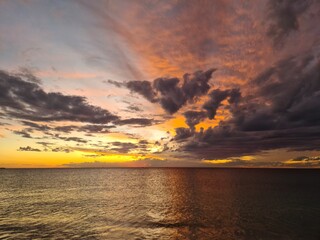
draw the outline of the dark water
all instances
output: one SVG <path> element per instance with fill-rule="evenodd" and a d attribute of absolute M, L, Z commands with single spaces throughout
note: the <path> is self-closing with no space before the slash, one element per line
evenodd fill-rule
<path fill-rule="evenodd" d="M 52 169 L 48 170 L 0 170 L 0 239 L 229 239 L 320 239 L 320 170 L 209 169 Z"/>

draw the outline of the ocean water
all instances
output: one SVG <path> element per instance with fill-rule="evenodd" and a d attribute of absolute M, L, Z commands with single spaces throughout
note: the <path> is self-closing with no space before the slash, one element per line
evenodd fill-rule
<path fill-rule="evenodd" d="M 172 169 L 12 169 L 0 170 L 0 239 L 131 239 L 279 239 L 320 239 L 320 170 L 230 169 Z"/>

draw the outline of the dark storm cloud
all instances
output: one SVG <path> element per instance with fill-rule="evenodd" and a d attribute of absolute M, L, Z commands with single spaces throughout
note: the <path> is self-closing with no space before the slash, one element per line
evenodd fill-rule
<path fill-rule="evenodd" d="M 207 93 L 211 86 L 208 83 L 215 69 L 211 69 L 204 72 L 202 71 L 198 71 L 193 74 L 185 74 L 182 80 L 178 78 L 161 78 L 155 79 L 152 83 L 148 81 L 131 81 L 127 83 L 127 88 L 141 95 L 151 102 L 158 102 L 167 113 L 172 114 L 176 112 L 183 106 L 188 102 L 193 102 L 199 97 Z"/>
<path fill-rule="evenodd" d="M 320 75 L 319 52 L 310 52 L 301 56 L 288 58 L 280 62 L 260 75 L 252 82 L 252 86 L 256 88 L 257 97 L 253 98 L 247 103 L 239 107 L 239 111 L 233 113 L 234 115 L 235 124 L 241 129 L 254 131 L 265 130 L 287 129 L 320 125 L 320 111 L 316 110 L 320 108 Z"/>
<path fill-rule="evenodd" d="M 175 129 L 176 133 L 175 138 L 174 136 L 174 140 L 178 141 L 180 140 L 184 140 L 194 135 L 194 131 L 191 130 L 193 129 L 186 128 L 180 127 L 182 128 L 177 128 Z"/>
<path fill-rule="evenodd" d="M 214 119 L 217 111 L 221 104 L 225 99 L 229 98 L 228 102 L 230 103 L 228 104 L 237 104 L 241 96 L 240 90 L 238 89 L 224 90 L 216 89 L 211 91 L 208 95 L 209 96 L 209 100 L 205 103 L 204 102 L 203 109 L 207 110 L 207 115 L 209 119 Z"/>
<path fill-rule="evenodd" d="M 187 143 L 184 147 L 185 150 L 195 152 L 204 157 L 209 157 L 221 158 L 239 156 L 251 154 L 266 150 L 270 150 L 282 148 L 288 148 L 292 150 L 320 150 L 320 140 L 318 137 L 320 133 L 320 127 L 307 129 L 305 128 L 297 130 L 297 129 L 270 131 L 251 132 L 237 131 L 221 127 L 210 128 L 193 136 L 193 139 Z"/>
<path fill-rule="evenodd" d="M 85 98 L 80 96 L 64 95 L 62 93 L 54 92 L 47 93 L 36 83 L 26 81 L 19 77 L 0 70 L 0 97 L 1 109 L 8 115 L 15 118 L 36 121 L 72 121 L 96 123 L 108 123 L 118 119 L 119 118 L 108 111 L 99 107 L 88 104 Z"/>
<path fill-rule="evenodd" d="M 190 129 L 194 130 L 196 125 L 200 123 L 200 122 L 206 118 L 207 114 L 205 112 L 201 111 L 187 111 L 183 114 L 186 120 L 186 124 L 188 125 Z"/>
<path fill-rule="evenodd" d="M 180 150 L 195 153 L 204 158 L 222 158 L 254 154 L 261 151 L 282 148 L 294 150 L 320 150 L 320 66 L 319 62 L 320 50 L 316 49 L 301 55 L 284 59 L 262 73 L 253 80 L 248 86 L 251 90 L 249 95 L 241 97 L 240 90 L 213 90 L 209 95 L 210 101 L 204 104 L 210 106 L 213 113 L 224 99 L 229 99 L 226 108 L 231 112 L 227 120 L 221 121 L 219 125 L 199 132 L 192 131 L 192 123 L 190 128 L 176 128 L 176 136 L 171 140 L 180 143 Z"/>
<path fill-rule="evenodd" d="M 156 93 L 152 87 L 151 83 L 147 81 L 141 81 L 135 80 L 137 81 L 131 81 L 127 83 L 127 88 L 131 90 L 133 92 L 135 92 L 141 95 L 151 102 L 155 102 Z"/>
<path fill-rule="evenodd" d="M 41 150 L 36 148 L 33 148 L 29 146 L 25 147 L 21 147 L 17 150 L 20 151 L 30 151 L 37 152 L 41 152 Z"/>
<path fill-rule="evenodd" d="M 313 3 L 318 1 L 308 0 L 269 0 L 268 5 L 268 16 L 271 21 L 270 26 L 269 24 L 267 35 L 273 39 L 275 45 L 281 45 L 284 38 L 288 36 L 291 32 L 299 30 L 299 18 Z"/>

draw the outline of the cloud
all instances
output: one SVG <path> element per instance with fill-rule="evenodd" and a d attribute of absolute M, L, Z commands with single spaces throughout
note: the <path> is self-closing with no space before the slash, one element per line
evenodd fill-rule
<path fill-rule="evenodd" d="M 33 148 L 29 146 L 25 147 L 21 147 L 17 150 L 20 151 L 30 151 L 37 152 L 41 152 L 41 150 L 36 148 Z"/>
<path fill-rule="evenodd" d="M 153 89 L 151 83 L 147 81 L 141 81 L 135 80 L 137 81 L 131 81 L 126 84 L 127 88 L 131 90 L 133 92 L 135 92 L 141 95 L 151 102 L 155 102 L 156 93 Z"/>
<path fill-rule="evenodd" d="M 129 118 L 127 119 L 122 119 L 115 122 L 115 124 L 120 125 L 128 125 L 141 126 L 139 127 L 146 126 L 150 126 L 158 123 L 160 122 L 153 119 L 145 118 Z"/>
<path fill-rule="evenodd" d="M 286 129 L 313 126 L 319 126 L 320 122 L 320 112 L 315 110 L 320 107 L 320 66 L 319 61 L 320 53 L 320 49 L 315 49 L 315 51 L 310 51 L 304 54 L 295 57 L 291 57 L 281 61 L 279 63 L 263 72 L 251 82 L 251 87 L 255 88 L 256 96 L 248 99 L 246 103 L 239 107 L 239 111 L 233 113 L 236 126 L 244 130 L 253 130 L 251 131 Z"/>
<path fill-rule="evenodd" d="M 300 156 L 286 161 L 283 163 L 285 166 L 292 167 L 320 167 L 320 156 Z"/>
<path fill-rule="evenodd" d="M 209 82 L 215 69 L 210 69 L 204 72 L 202 71 L 198 71 L 193 74 L 185 74 L 182 80 L 178 78 L 159 78 L 155 79 L 152 83 L 148 81 L 129 81 L 127 84 L 127 88 L 134 92 L 138 93 L 144 97 L 149 101 L 154 103 L 158 102 L 167 113 L 172 114 L 176 112 L 183 106 L 187 103 L 196 101 L 198 97 L 200 97 L 207 93 L 210 88 Z"/>
<path fill-rule="evenodd" d="M 18 72 L 14 74 L 16 75 L 14 76 L 18 76 L 16 77 L 22 78 L 27 81 L 32 83 L 41 84 L 41 80 L 37 77 L 34 75 L 33 71 L 32 71 L 28 68 L 24 67 L 20 67 Z"/>
<path fill-rule="evenodd" d="M 127 108 L 129 112 L 142 112 L 143 110 L 142 111 L 141 107 L 138 106 L 133 104 L 130 104 Z"/>
<path fill-rule="evenodd" d="M 309 0 L 300 1 L 298 0 L 284 0 L 280 1 L 276 0 L 269 0 L 268 5 L 268 16 L 271 22 L 268 27 L 267 35 L 272 38 L 276 46 L 282 45 L 283 41 L 291 32 L 299 30 L 299 17 L 305 12 L 306 12 L 313 2 L 317 1 Z"/>
<path fill-rule="evenodd" d="M 36 83 L 26 81 L 20 77 L 1 71 L 0 72 L 0 95 L 1 109 L 9 116 L 24 120 L 39 121 L 70 121 L 96 123 L 108 123 L 118 119 L 119 118 L 106 110 L 99 107 L 88 104 L 86 98 L 80 96 L 66 95 L 56 92 L 46 92 Z"/>
<path fill-rule="evenodd" d="M 126 85 L 124 83 L 113 80 L 108 79 L 107 81 L 103 81 L 104 83 L 108 83 L 115 86 L 119 88 L 123 87 Z"/>
<path fill-rule="evenodd" d="M 32 138 L 32 137 L 28 131 L 27 130 L 24 130 L 20 131 L 13 131 L 13 133 L 14 133 L 21 136 L 25 138 Z"/>
<path fill-rule="evenodd" d="M 139 160 L 124 162 L 110 162 L 96 161 L 92 162 L 72 163 L 65 164 L 62 166 L 66 167 L 75 168 L 105 168 L 132 167 L 151 167 L 164 166 L 167 161 L 155 159 L 145 159 L 141 160 L 137 159 Z M 87 157 L 93 158 L 100 157 L 102 156 L 98 155 L 84 155 Z"/>
<path fill-rule="evenodd" d="M 41 152 L 45 152 L 49 151 L 54 152 L 61 152 L 68 153 L 73 152 L 73 149 L 69 147 L 63 146 L 55 147 L 54 145 L 56 144 L 49 142 L 38 142 L 36 143 L 40 145 L 44 148 L 42 150 L 38 148 L 34 148 L 29 146 L 25 147 L 21 147 L 16 151 L 28 151 Z M 70 140 L 65 140 L 68 141 L 77 141 L 77 139 L 68 139 Z"/>
<path fill-rule="evenodd" d="M 110 142 L 106 145 L 108 146 L 104 146 L 104 150 L 108 152 L 113 151 L 113 152 L 122 153 L 128 153 L 133 151 L 141 153 L 147 153 L 151 152 L 149 150 L 150 144 L 148 141 L 144 140 L 140 140 L 138 143 L 126 142 L 120 142 L 118 141 L 114 142 Z M 103 154 L 103 151 L 100 151 L 101 154 Z"/>
<path fill-rule="evenodd" d="M 203 107 L 207 112 L 208 118 L 210 119 L 214 119 L 216 114 L 217 109 L 221 106 L 221 104 L 225 99 L 229 98 L 229 104 L 237 104 L 241 96 L 240 90 L 238 89 L 224 90 L 216 89 L 211 91 L 208 95 L 209 95 L 209 99 L 208 101 L 204 103 Z"/>
<path fill-rule="evenodd" d="M 49 147 L 55 144 L 51 143 L 52 142 L 35 142 L 38 144 L 43 146 L 44 147 Z"/>
<path fill-rule="evenodd" d="M 183 113 L 184 116 L 186 120 L 186 124 L 188 125 L 190 129 L 194 130 L 196 125 L 200 123 L 200 122 L 206 118 L 206 113 L 202 111 L 191 111 L 191 110 Z"/>
<path fill-rule="evenodd" d="M 52 148 L 51 151 L 54 152 L 60 152 L 69 153 L 74 151 L 70 148 L 62 147 L 55 147 L 57 148 Z"/>
<path fill-rule="evenodd" d="M 43 132 L 46 132 L 50 130 L 51 129 L 48 125 L 33 123 L 35 122 L 25 121 L 20 121 L 24 124 L 22 125 L 28 126 L 31 128 L 26 129 L 30 131 L 35 130 Z"/>
<path fill-rule="evenodd" d="M 293 162 L 306 162 L 313 161 L 311 162 L 315 161 L 319 161 L 320 164 L 320 156 L 310 157 L 304 156 L 300 156 L 298 157 L 297 157 L 293 159 L 290 160 Z"/>
<path fill-rule="evenodd" d="M 88 141 L 88 140 L 78 137 L 64 137 L 57 135 L 54 137 L 65 141 L 73 141 L 79 143 L 87 143 Z"/>
<path fill-rule="evenodd" d="M 227 107 L 231 115 L 226 119 L 221 121 L 217 127 L 212 127 L 198 132 L 192 131 L 193 127 L 188 118 L 190 128 L 176 128 L 176 136 L 171 140 L 179 145 L 176 151 L 188 152 L 204 158 L 222 158 L 239 156 L 251 154 L 267 150 L 283 148 L 294 150 L 320 150 L 320 115 L 318 109 L 320 109 L 320 49 L 315 49 L 300 55 L 284 59 L 262 73 L 252 80 L 247 87 L 252 91 L 241 97 L 240 90 L 214 90 L 209 93 L 210 101 L 204 104 L 209 106 L 213 117 L 215 111 L 222 101 L 229 97 Z"/>
<path fill-rule="evenodd" d="M 114 142 L 110 143 L 111 145 L 111 147 L 107 149 L 109 149 L 115 151 L 119 153 L 127 153 L 134 149 L 138 148 L 138 145 L 135 144 L 130 142 Z"/>
<path fill-rule="evenodd" d="M 108 133 L 110 132 L 110 128 L 114 128 L 116 126 L 110 125 L 102 125 L 90 124 L 86 124 L 88 125 L 78 126 L 72 125 L 60 126 L 52 128 L 52 130 L 65 133 L 70 133 L 73 131 L 91 133 Z"/>
<path fill-rule="evenodd" d="M 99 157 L 100 161 L 76 163 L 70 163 L 62 165 L 63 167 L 80 168 L 96 168 L 129 167 L 202 167 L 206 166 L 208 167 L 212 167 L 212 165 L 210 164 L 205 164 L 201 162 L 178 160 L 170 160 L 154 158 L 151 157 L 147 158 L 141 157 L 137 157 L 137 159 L 132 161 L 118 162 L 111 162 L 103 161 L 103 156 L 99 155 L 100 154 L 94 155 L 90 154 L 89 156 L 85 155 L 86 157 L 93 158 Z"/>
<path fill-rule="evenodd" d="M 72 148 L 75 150 L 81 151 L 87 153 L 92 153 L 97 154 L 100 156 L 108 156 L 111 154 L 120 154 L 124 155 L 129 154 L 140 154 L 144 155 L 146 154 L 150 154 L 150 152 L 155 152 L 155 151 L 151 149 L 155 146 L 153 142 L 150 142 L 146 140 L 137 139 L 136 138 L 134 142 L 128 141 L 121 141 L 107 142 L 99 141 L 95 143 L 90 143 L 86 144 L 86 146 L 90 146 L 92 148 L 82 147 Z M 139 140 L 138 142 L 136 141 Z"/>
<path fill-rule="evenodd" d="M 192 129 L 180 127 L 175 129 L 176 133 L 175 137 L 172 139 L 177 141 L 181 140 L 184 140 L 194 135 L 194 131 Z"/>

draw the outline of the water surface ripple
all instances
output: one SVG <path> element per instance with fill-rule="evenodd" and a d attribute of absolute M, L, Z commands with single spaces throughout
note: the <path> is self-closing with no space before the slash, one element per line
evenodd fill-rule
<path fill-rule="evenodd" d="M 0 170 L 0 239 L 144 239 L 250 239 L 320 239 L 320 170 L 228 169 L 172 169 L 8 169 Z"/>

